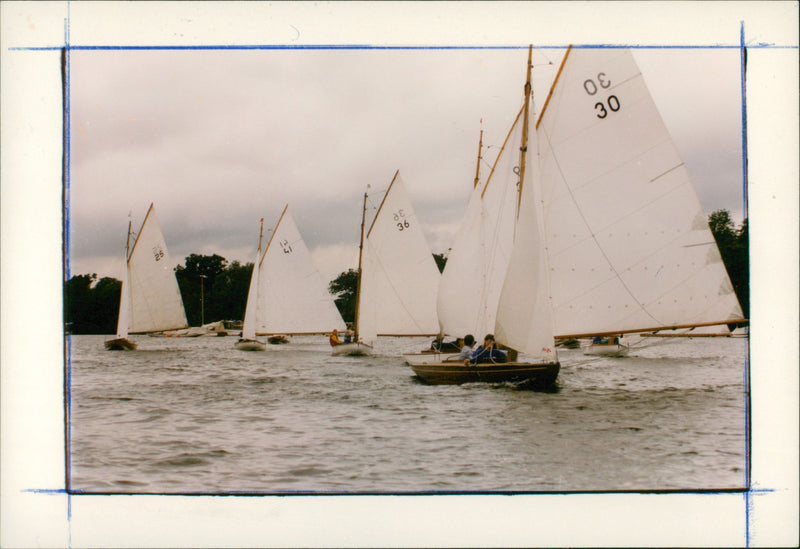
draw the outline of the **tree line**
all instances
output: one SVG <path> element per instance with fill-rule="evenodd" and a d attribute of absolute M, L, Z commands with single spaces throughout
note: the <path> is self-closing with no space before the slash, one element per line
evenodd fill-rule
<path fill-rule="evenodd" d="M 192 254 L 185 258 L 184 264 L 176 266 L 175 273 L 189 325 L 195 326 L 219 320 L 243 320 L 253 263 L 229 262 L 221 256 Z M 64 312 L 66 329 L 72 334 L 115 334 L 120 299 L 121 281 L 108 277 L 97 278 L 97 274 L 79 274 L 71 277 L 64 285 Z M 746 318 L 749 313 L 749 254 L 747 218 L 737 229 L 727 210 L 716 210 L 709 217 L 709 225 Z M 328 287 L 344 320 L 349 323 L 354 320 L 357 285 L 357 271 L 349 268 L 330 282 Z M 446 254 L 432 254 L 441 273 L 446 262 Z"/>

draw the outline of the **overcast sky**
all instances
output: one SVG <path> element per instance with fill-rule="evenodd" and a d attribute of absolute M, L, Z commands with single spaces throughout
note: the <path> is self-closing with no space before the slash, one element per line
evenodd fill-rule
<path fill-rule="evenodd" d="M 376 207 L 395 170 L 399 169 L 434 253 L 447 251 L 466 205 L 475 172 L 479 132 L 484 129 L 484 160 L 487 171 L 521 103 L 527 52 L 522 44 L 518 49 L 331 50 L 73 50 L 70 61 L 71 172 L 69 211 L 71 274 L 91 273 L 119 277 L 129 211 L 136 229 L 153 201 L 174 263 L 180 264 L 189 253 L 218 254 L 229 260 L 250 261 L 257 242 L 259 218 L 271 228 L 287 202 L 325 280 L 356 264 L 362 194 L 370 184 Z M 738 49 L 638 49 L 633 51 L 655 100 L 693 179 L 705 212 L 727 208 L 738 223 L 742 218 L 741 75 Z M 534 51 L 534 96 L 541 106 L 565 50 L 544 48 Z"/>

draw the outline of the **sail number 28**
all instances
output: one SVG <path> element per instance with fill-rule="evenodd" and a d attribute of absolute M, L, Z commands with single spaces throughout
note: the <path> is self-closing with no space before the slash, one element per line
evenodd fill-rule
<path fill-rule="evenodd" d="M 616 112 L 620 110 L 620 101 L 616 95 L 609 95 L 605 102 L 601 101 L 595 103 L 594 107 L 597 112 L 596 116 L 601 119 L 607 118 L 609 111 Z M 596 79 L 586 79 L 583 84 L 584 89 L 588 95 L 593 96 L 597 94 L 600 88 L 605 89 L 609 88 L 611 83 L 604 72 L 599 72 Z"/>

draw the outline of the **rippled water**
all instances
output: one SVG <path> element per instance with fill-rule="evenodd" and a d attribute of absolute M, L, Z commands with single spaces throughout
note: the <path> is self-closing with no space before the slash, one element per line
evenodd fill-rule
<path fill-rule="evenodd" d="M 70 487 L 73 491 L 127 493 L 228 493 L 343 492 L 374 493 L 504 491 L 682 490 L 740 488 L 746 486 L 746 412 L 745 375 L 746 339 L 719 338 L 659 341 L 656 346 L 636 348 L 628 358 L 588 357 L 579 350 L 559 351 L 562 367 L 556 392 L 536 392 L 509 385 L 430 386 L 418 382 L 400 354 L 426 348 L 429 338 L 379 340 L 372 358 L 332 357 L 325 336 L 295 337 L 289 345 L 269 347 L 264 353 L 234 351 L 235 337 L 168 338 L 138 337 L 139 351 L 105 352 L 102 335 L 70 337 Z"/>

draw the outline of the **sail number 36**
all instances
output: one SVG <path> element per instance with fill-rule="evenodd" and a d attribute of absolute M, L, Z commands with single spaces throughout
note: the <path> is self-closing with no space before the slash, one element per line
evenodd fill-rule
<path fill-rule="evenodd" d="M 402 231 L 410 227 L 410 224 L 407 219 L 404 219 L 405 215 L 403 209 L 399 209 L 396 213 L 393 214 L 393 218 L 395 221 L 399 231 Z"/>
<path fill-rule="evenodd" d="M 597 94 L 601 89 L 606 89 L 610 87 L 611 83 L 604 72 L 599 72 L 596 79 L 586 79 L 583 84 L 584 89 L 588 95 L 593 96 Z M 602 119 L 607 118 L 609 111 L 618 112 L 621 106 L 619 99 L 616 95 L 609 95 L 605 102 L 601 101 L 595 103 L 594 107 L 597 112 L 596 117 Z"/>

